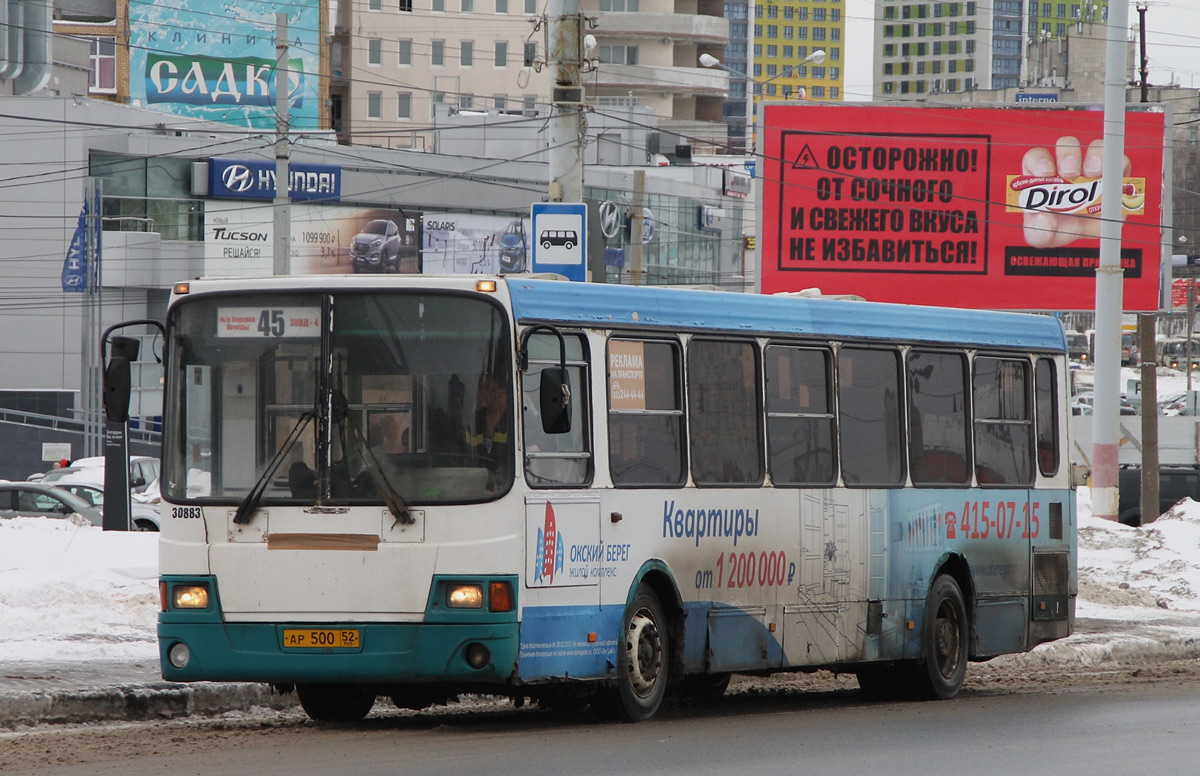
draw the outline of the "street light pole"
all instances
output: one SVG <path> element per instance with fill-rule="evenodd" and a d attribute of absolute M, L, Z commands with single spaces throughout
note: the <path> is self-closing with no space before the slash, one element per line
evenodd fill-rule
<path fill-rule="evenodd" d="M 699 56 L 699 64 L 704 67 L 724 70 L 746 81 L 747 102 L 748 106 L 747 113 L 746 143 L 747 155 L 753 155 L 754 148 L 756 116 L 754 92 L 754 85 L 765 85 L 780 78 L 788 77 L 800 67 L 809 64 L 820 64 L 825 61 L 827 55 L 824 49 L 817 49 L 810 53 L 802 60 L 795 64 L 786 66 L 780 73 L 760 81 L 754 80 L 752 76 L 722 63 L 718 58 L 706 53 Z M 804 87 L 800 87 L 802 95 Z"/>

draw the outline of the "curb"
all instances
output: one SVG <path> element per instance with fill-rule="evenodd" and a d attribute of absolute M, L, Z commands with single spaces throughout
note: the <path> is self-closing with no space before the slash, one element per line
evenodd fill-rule
<path fill-rule="evenodd" d="M 273 692 L 267 684 L 228 683 L 165 684 L 135 685 L 74 690 L 21 692 L 0 691 L 0 728 L 11 728 L 44 724 L 68 724 L 101 721 L 142 721 L 186 717 L 196 715 L 205 716 L 262 707 L 285 711 L 298 705 L 294 695 L 286 696 Z"/>

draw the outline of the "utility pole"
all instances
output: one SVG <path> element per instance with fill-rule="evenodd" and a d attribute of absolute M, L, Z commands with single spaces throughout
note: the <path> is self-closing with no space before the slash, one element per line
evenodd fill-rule
<path fill-rule="evenodd" d="M 551 97 L 552 111 L 550 124 L 549 179 L 548 200 L 554 202 L 583 203 L 583 130 L 582 113 L 583 91 L 580 78 L 583 46 L 579 0 L 549 0 L 547 7 L 548 42 L 549 48 L 547 54 L 553 80 Z"/>
<path fill-rule="evenodd" d="M 1099 262 L 1096 278 L 1095 386 L 1092 491 L 1093 514 L 1103 519 L 1117 521 L 1119 501 L 1119 419 L 1121 316 L 1123 307 L 1123 270 L 1120 263 L 1122 222 L 1121 197 L 1124 165 L 1128 2 L 1110 3 L 1106 35 L 1106 61 L 1101 195 L 1102 199 Z"/>
<path fill-rule="evenodd" d="M 275 147 L 276 165 L 275 196 L 273 202 L 273 275 L 287 275 L 291 274 L 290 254 L 289 144 L 288 140 L 290 101 L 287 67 L 288 61 L 288 23 L 286 13 L 276 13 L 275 109 L 276 113 L 276 136 Z"/>
<path fill-rule="evenodd" d="M 1146 524 L 1153 521 L 1159 513 L 1159 449 L 1157 399 L 1157 360 L 1151 360 L 1156 351 L 1156 314 L 1144 313 L 1139 316 L 1140 349 L 1143 356 L 1141 367 L 1142 486 L 1141 491 L 1141 523 Z M 1186 367 L 1190 375 L 1190 356 Z"/>
<path fill-rule="evenodd" d="M 1148 103 L 1148 64 L 1146 46 L 1146 16 L 1147 6 L 1145 2 L 1137 2 L 1137 8 L 1139 19 L 1139 35 L 1140 45 L 1139 60 L 1140 82 L 1141 86 L 1140 93 L 1140 103 Z"/>

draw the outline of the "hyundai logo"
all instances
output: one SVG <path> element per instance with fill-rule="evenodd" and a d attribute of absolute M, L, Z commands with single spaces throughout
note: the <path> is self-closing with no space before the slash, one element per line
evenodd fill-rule
<path fill-rule="evenodd" d="M 251 189 L 254 184 L 254 178 L 251 170 L 244 165 L 236 164 L 227 167 L 222 171 L 221 178 L 223 186 L 229 191 L 237 193 L 245 192 Z"/>
<path fill-rule="evenodd" d="M 68 286 L 78 286 L 84 282 L 84 278 L 79 275 L 69 275 L 63 279 L 65 284 Z"/>

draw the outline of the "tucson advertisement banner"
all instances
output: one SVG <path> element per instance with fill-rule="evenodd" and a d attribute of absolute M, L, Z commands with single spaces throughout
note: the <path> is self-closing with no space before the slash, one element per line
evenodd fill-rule
<path fill-rule="evenodd" d="M 234 124 L 242 127 L 274 129 L 276 122 L 275 13 L 285 7 L 288 13 L 288 90 L 290 127 L 302 130 L 318 129 L 320 25 L 319 0 L 294 0 L 286 5 L 258 0 L 242 0 L 235 4 L 221 4 L 199 0 L 183 0 L 171 3 L 134 2 L 129 4 L 130 96 L 136 103 L 168 113 Z"/>
<path fill-rule="evenodd" d="M 761 289 L 765 294 L 819 287 L 824 294 L 857 294 L 869 300 L 992 309 L 1055 310 L 1093 309 L 1095 302 L 1095 270 L 1099 263 L 1103 113 L 1095 110 L 767 104 L 764 109 L 762 188 Z M 1157 310 L 1161 251 L 1164 124 L 1161 112 L 1128 112 L 1126 118 L 1126 154 L 1122 189 L 1124 304 L 1126 310 Z"/>
<path fill-rule="evenodd" d="M 295 203 L 291 204 L 291 274 L 399 273 L 415 274 L 420 272 L 419 241 L 419 215 L 386 209 Z M 244 202 L 209 200 L 205 208 L 205 275 L 251 277 L 271 274 L 273 270 L 274 241 L 273 212 L 271 204 L 259 206 Z"/>

